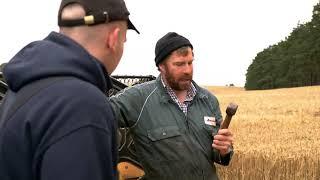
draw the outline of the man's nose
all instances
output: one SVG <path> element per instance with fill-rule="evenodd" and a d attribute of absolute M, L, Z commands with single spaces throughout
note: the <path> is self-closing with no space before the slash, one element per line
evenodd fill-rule
<path fill-rule="evenodd" d="M 190 65 L 191 64 L 186 64 L 184 67 L 184 72 L 185 74 L 189 74 L 192 73 L 193 68 L 192 64 Z"/>

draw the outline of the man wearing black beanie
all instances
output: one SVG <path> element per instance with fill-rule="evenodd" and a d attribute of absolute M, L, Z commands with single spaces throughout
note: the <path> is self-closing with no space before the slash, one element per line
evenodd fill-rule
<path fill-rule="evenodd" d="M 160 39 L 158 41 L 155 48 L 155 61 L 157 66 L 173 51 L 179 48 L 185 46 L 189 46 L 192 50 L 193 48 L 193 47 L 189 40 L 186 38 L 174 32 L 170 32 L 168 33 Z"/>
<path fill-rule="evenodd" d="M 193 72 L 193 62 L 194 58 L 193 47 L 188 39 L 174 32 L 170 32 L 158 40 L 155 49 L 155 63 L 161 73 L 156 80 L 128 88 L 115 96 L 111 97 L 111 104 L 116 118 L 119 122 L 119 126 L 126 127 L 130 127 L 138 157 L 144 169 L 145 173 L 144 179 L 161 180 L 213 180 L 218 179 L 214 163 L 218 163 L 224 165 L 228 165 L 231 159 L 233 153 L 232 144 L 233 139 L 232 134 L 228 129 L 220 129 L 222 118 L 217 98 L 205 89 L 200 87 L 192 80 Z"/>

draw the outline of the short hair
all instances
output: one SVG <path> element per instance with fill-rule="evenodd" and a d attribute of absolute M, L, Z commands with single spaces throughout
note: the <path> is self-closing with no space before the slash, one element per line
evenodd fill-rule
<path fill-rule="evenodd" d="M 188 55 L 189 53 L 188 49 L 191 48 L 192 54 L 192 56 L 194 56 L 193 49 L 189 46 L 184 46 L 182 47 L 181 47 L 175 50 L 168 55 L 160 64 L 163 62 L 165 62 L 173 53 L 177 53 L 179 56 L 183 56 L 184 57 Z M 160 71 L 160 69 L 158 65 L 157 69 Z"/>
<path fill-rule="evenodd" d="M 81 4 L 76 3 L 72 3 L 64 7 L 61 13 L 61 19 L 76 19 L 83 18 L 85 15 L 85 11 Z"/>
<path fill-rule="evenodd" d="M 174 52 L 175 52 L 180 56 L 187 56 L 189 52 L 188 49 L 191 47 L 189 46 L 185 46 L 181 47 L 171 53 L 169 56 Z M 192 56 L 194 56 L 193 51 L 192 52 Z"/>

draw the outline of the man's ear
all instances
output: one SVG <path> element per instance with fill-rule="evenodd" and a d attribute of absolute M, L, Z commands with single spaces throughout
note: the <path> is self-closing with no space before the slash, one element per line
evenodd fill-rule
<path fill-rule="evenodd" d="M 165 68 L 164 69 L 164 65 L 165 64 L 161 63 L 158 65 L 158 69 L 160 72 L 164 72 Z"/>
<path fill-rule="evenodd" d="M 111 30 L 110 31 L 106 38 L 107 43 L 106 41 L 106 43 L 109 49 L 113 51 L 115 51 L 117 46 L 117 43 L 119 43 L 120 29 L 121 28 L 116 27 Z"/>

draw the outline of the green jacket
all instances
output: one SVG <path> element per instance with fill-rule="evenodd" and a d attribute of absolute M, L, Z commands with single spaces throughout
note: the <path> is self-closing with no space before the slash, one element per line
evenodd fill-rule
<path fill-rule="evenodd" d="M 130 127 L 138 157 L 144 168 L 145 174 L 145 179 L 162 179 L 205 180 L 212 180 L 217 179 L 216 170 L 213 162 L 228 166 L 232 154 L 221 159 L 219 152 L 212 149 L 213 135 L 218 131 L 222 118 L 217 98 L 210 93 L 193 82 L 198 92 L 188 108 L 187 117 L 179 107 L 166 92 L 159 77 L 156 80 L 141 84 L 125 89 L 116 95 L 110 98 L 113 109 L 116 117 L 119 121 L 119 126 L 124 127 Z M 216 126 L 207 125 L 203 119 L 208 116 L 216 118 Z"/>

